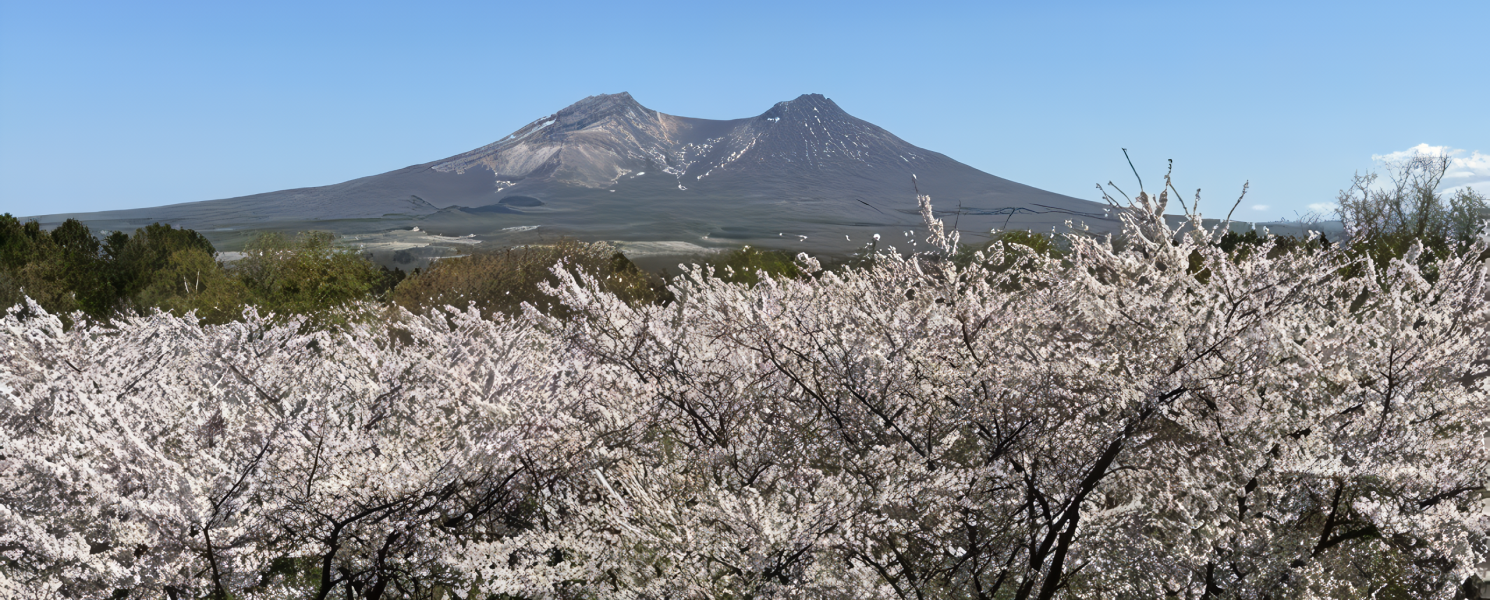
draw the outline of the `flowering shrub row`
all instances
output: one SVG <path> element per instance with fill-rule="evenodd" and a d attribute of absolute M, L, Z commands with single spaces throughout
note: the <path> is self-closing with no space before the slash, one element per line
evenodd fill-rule
<path fill-rule="evenodd" d="M 867 267 L 827 273 L 802 256 L 804 278 L 732 283 L 698 268 L 673 281 L 666 305 L 626 302 L 583 274 L 559 268 L 546 290 L 566 307 L 561 318 L 529 307 L 515 318 L 455 307 L 425 315 L 401 312 L 318 331 L 245 313 L 243 320 L 212 326 L 165 312 L 70 328 L 35 304 L 0 323 L 0 597 L 305 598 L 855 598 L 1452 597 L 1486 557 L 1490 349 L 1489 236 L 1424 278 L 1415 253 L 1382 265 L 1327 244 L 1309 251 L 1226 253 L 1205 230 L 1176 234 L 1163 223 L 1164 198 L 1145 197 L 1127 213 L 1127 244 L 1072 235 L 1059 255 L 1000 245 L 967 261 L 886 253 Z M 948 255 L 956 246 L 922 202 L 932 245 Z"/>

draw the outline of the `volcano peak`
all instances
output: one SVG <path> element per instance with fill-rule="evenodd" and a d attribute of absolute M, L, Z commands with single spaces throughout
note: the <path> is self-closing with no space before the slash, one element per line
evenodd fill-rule
<path fill-rule="evenodd" d="M 821 94 L 812 93 L 799 96 L 792 100 L 779 102 L 761 116 L 768 118 L 785 118 L 811 116 L 824 117 L 844 117 L 849 116 L 836 103 Z"/>
<path fill-rule="evenodd" d="M 940 154 L 914 146 L 872 123 L 851 116 L 825 95 L 812 93 L 777 103 L 758 116 L 729 120 L 698 119 L 666 114 L 646 108 L 627 92 L 588 96 L 489 145 L 448 158 L 333 185 L 166 207 L 116 212 L 112 218 L 146 222 L 157 220 L 194 228 L 249 227 L 264 221 L 399 219 L 479 234 L 535 227 L 583 239 L 636 240 L 751 240 L 755 245 L 785 244 L 783 233 L 834 232 L 821 240 L 908 230 L 921 224 L 911 177 L 943 207 L 956 207 L 955 223 L 970 235 L 1008 228 L 1048 229 L 1071 219 L 1091 225 L 1093 232 L 1116 229 L 1118 222 L 1104 215 L 1101 205 L 1036 189 L 985 173 Z M 845 240 L 817 250 L 851 251 L 860 242 Z M 521 196 L 527 204 L 502 201 Z"/>
<path fill-rule="evenodd" d="M 557 112 L 556 116 L 562 117 L 571 116 L 597 116 L 623 113 L 628 110 L 634 111 L 638 110 L 652 112 L 641 105 L 628 93 L 623 91 L 615 94 L 602 94 L 589 96 Z"/>
<path fill-rule="evenodd" d="M 655 120 L 657 113 L 641 105 L 628 93 L 623 91 L 615 94 L 602 94 L 587 97 L 555 113 L 552 117 L 556 122 L 556 131 L 570 131 L 584 128 L 610 117 L 622 118 L 630 121 Z"/>

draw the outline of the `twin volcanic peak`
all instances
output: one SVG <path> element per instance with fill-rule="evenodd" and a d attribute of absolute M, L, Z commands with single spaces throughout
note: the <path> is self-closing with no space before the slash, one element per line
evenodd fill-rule
<path fill-rule="evenodd" d="M 723 121 L 680 117 L 649 110 L 624 93 L 589 97 L 557 113 L 533 122 L 498 142 L 432 165 L 435 171 L 462 173 L 475 168 L 492 172 L 496 187 L 503 188 L 531 179 L 595 188 L 612 186 L 630 175 L 650 172 L 672 177 L 682 191 L 726 170 L 783 172 L 842 168 L 861 169 L 878 162 L 903 163 L 902 171 L 925 152 L 870 124 L 850 116 L 829 99 L 815 93 L 779 103 L 758 117 Z"/>
<path fill-rule="evenodd" d="M 1097 203 L 1059 195 L 999 178 L 906 142 L 878 126 L 851 116 L 824 95 L 809 94 L 775 105 L 758 116 L 732 120 L 693 119 L 647 109 L 625 92 L 588 97 L 486 146 L 448 158 L 328 186 L 287 190 L 229 199 L 82 215 L 52 215 L 43 222 L 74 217 L 116 225 L 162 221 L 199 229 L 285 227 L 284 222 L 357 220 L 368 228 L 424 219 L 467 235 L 538 227 L 583 239 L 700 241 L 768 239 L 827 234 L 834 239 L 863 230 L 890 233 L 919 225 L 912 178 L 964 232 L 986 232 L 992 228 L 1048 228 L 1077 220 L 1100 232 L 1117 226 Z"/>

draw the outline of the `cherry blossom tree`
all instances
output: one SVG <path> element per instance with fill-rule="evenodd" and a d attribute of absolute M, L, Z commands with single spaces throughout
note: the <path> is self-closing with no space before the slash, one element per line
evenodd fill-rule
<path fill-rule="evenodd" d="M 1451 597 L 1486 559 L 1490 348 L 1490 234 L 1426 269 L 1420 250 L 1382 265 L 1341 245 L 1318 243 L 1224 251 L 1198 214 L 1177 228 L 1164 221 L 1168 187 L 1127 207 L 1122 243 L 1071 230 L 1058 256 L 1008 243 L 956 261 L 957 240 L 919 197 L 931 250 L 903 255 L 887 250 L 862 267 L 830 272 L 801 255 L 801 277 L 737 283 L 695 266 L 673 282 L 667 304 L 636 303 L 609 293 L 601 281 L 560 265 L 546 290 L 565 311 L 484 316 L 469 306 L 412 314 L 397 308 L 358 307 L 364 317 L 319 330 L 252 312 L 222 326 L 164 313 L 71 328 L 33 304 L 0 320 L 0 595 L 43 598 L 135 597 L 968 598 L 1144 597 L 1241 598 Z"/>
<path fill-rule="evenodd" d="M 1243 256 L 1228 255 L 1212 243 L 1221 228 L 1177 234 L 1161 220 L 1166 194 L 1141 200 L 1130 212 L 1127 245 L 1074 235 L 1062 260 L 1022 252 L 1022 269 L 962 271 L 939 256 L 885 257 L 876 268 L 748 287 L 729 285 L 697 269 L 675 287 L 675 305 L 630 308 L 571 278 L 556 293 L 584 318 L 548 324 L 587 355 L 630 372 L 637 383 L 615 410 L 645 416 L 606 485 L 612 509 L 600 512 L 637 552 L 625 561 L 678 568 L 662 595 L 718 597 L 720 587 L 770 595 L 835 586 L 852 596 L 1049 598 L 1065 592 L 1123 596 L 1265 596 L 1285 589 L 1296 595 L 1357 596 L 1395 585 L 1417 595 L 1450 594 L 1484 551 L 1483 371 L 1486 325 L 1484 240 L 1430 284 L 1411 259 L 1346 278 L 1350 258 L 1338 247 L 1280 255 L 1270 244 Z M 953 248 L 922 199 L 932 247 Z M 1012 246 L 977 261 L 1003 265 Z"/>
<path fill-rule="evenodd" d="M 20 321 L 14 311 L 5 322 L 9 341 L 4 360 L 3 529 L 7 583 L 41 596 L 96 597 L 123 590 L 171 596 L 304 595 L 294 587 L 308 587 L 318 599 L 335 592 L 367 598 L 419 594 L 465 582 L 445 562 L 450 550 L 470 540 L 494 539 L 529 527 L 533 485 L 551 477 L 551 466 L 533 457 L 561 409 L 551 391 L 560 381 L 524 323 L 486 320 L 470 311 L 304 334 L 296 323 L 277 325 L 251 312 L 242 322 L 210 327 L 164 313 L 128 320 L 111 329 L 64 329 L 54 315 Z"/>

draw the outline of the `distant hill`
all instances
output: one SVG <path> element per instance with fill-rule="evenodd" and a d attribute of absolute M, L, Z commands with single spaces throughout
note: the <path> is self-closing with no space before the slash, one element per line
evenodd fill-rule
<path fill-rule="evenodd" d="M 209 232 L 307 228 L 329 229 L 346 233 L 418 226 L 426 231 L 491 238 L 539 229 L 554 235 L 638 242 L 678 242 L 696 245 L 747 243 L 832 253 L 856 248 L 876 232 L 901 245 L 904 231 L 918 227 L 912 174 L 950 225 L 955 223 L 971 240 L 993 228 L 1051 229 L 1071 219 L 1103 232 L 1118 227 L 1100 204 L 1049 192 L 997 177 L 904 141 L 884 129 L 850 115 L 823 95 L 810 94 L 777 104 L 758 116 L 729 121 L 670 116 L 644 107 L 626 93 L 592 96 L 528 125 L 492 144 L 456 156 L 332 185 L 149 208 L 37 217 L 46 225 L 74 216 L 97 228 L 125 229 L 159 221 Z"/>

